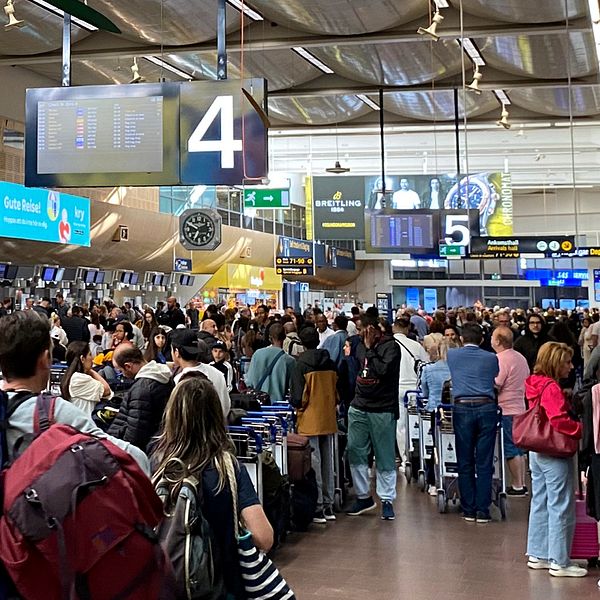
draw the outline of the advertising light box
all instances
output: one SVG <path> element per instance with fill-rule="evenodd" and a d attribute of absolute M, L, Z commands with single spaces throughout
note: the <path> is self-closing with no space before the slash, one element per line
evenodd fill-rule
<path fill-rule="evenodd" d="M 90 246 L 90 199 L 62 193 L 52 190 L 29 188 L 14 183 L 0 182 L 0 196 L 2 200 L 0 207 L 0 236 L 37 241 L 86 246 Z"/>

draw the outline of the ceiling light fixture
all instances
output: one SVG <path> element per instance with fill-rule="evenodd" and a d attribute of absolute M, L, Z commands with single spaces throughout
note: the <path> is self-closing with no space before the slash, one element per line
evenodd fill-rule
<path fill-rule="evenodd" d="M 301 46 L 297 46 L 290 49 L 303 58 L 311 64 L 320 70 L 324 73 L 328 74 L 332 74 L 335 72 L 310 52 Z"/>
<path fill-rule="evenodd" d="M 365 104 L 374 110 L 378 111 L 382 108 L 375 102 L 365 94 L 356 94 L 356 97 L 362 101 Z"/>
<path fill-rule="evenodd" d="M 13 0 L 8 0 L 4 8 L 4 12 L 8 18 L 8 22 L 5 26 L 5 30 L 9 30 L 22 27 L 26 24 L 24 20 L 19 20 L 14 16 L 15 8 L 14 10 Z"/>
<path fill-rule="evenodd" d="M 482 75 L 477 64 L 474 64 L 474 71 L 472 83 L 466 86 L 466 88 L 471 91 L 478 95 L 482 94 L 481 93 L 481 89 L 479 87 L 479 83 L 482 79 Z"/>
<path fill-rule="evenodd" d="M 132 74 L 132 78 L 130 82 L 130 84 L 134 84 L 141 83 L 147 80 L 139 73 L 139 68 L 138 64 L 137 59 L 135 56 L 133 59 L 133 63 L 131 67 Z"/>
<path fill-rule="evenodd" d="M 507 130 L 511 128 L 511 124 L 508 119 L 509 115 L 509 112 L 507 108 L 507 105 L 503 104 L 502 105 L 501 119 L 496 122 L 497 126 L 501 126 Z"/>
<path fill-rule="evenodd" d="M 44 0 L 29 0 L 30 2 L 63 19 L 64 17 L 64 11 L 49 3 Z M 71 20 L 72 24 L 76 25 L 90 32 L 98 31 L 97 27 L 83 20 L 76 17 L 71 16 Z"/>
<path fill-rule="evenodd" d="M 190 81 L 194 78 L 192 76 L 182 70 L 159 58 L 151 55 L 146 55 L 142 57 L 152 63 L 163 69 L 167 70 L 184 79 Z"/>
<path fill-rule="evenodd" d="M 421 35 L 426 35 L 430 37 L 435 41 L 439 41 L 439 36 L 437 33 L 437 27 L 441 24 L 444 18 L 440 13 L 436 3 L 436 8 L 435 12 L 433 16 L 431 25 L 427 28 L 419 27 L 417 33 Z"/>
<path fill-rule="evenodd" d="M 335 165 L 334 167 L 326 168 L 325 171 L 331 173 L 337 174 L 341 174 L 346 173 L 350 171 L 350 168 L 342 167 L 339 161 L 335 161 Z"/>
<path fill-rule="evenodd" d="M 476 66 L 485 66 L 486 64 L 480 52 L 474 42 L 469 38 L 465 38 L 461 39 L 457 39 L 458 44 L 462 46 L 463 49 L 472 61 Z"/>
<path fill-rule="evenodd" d="M 433 0 L 438 9 L 449 8 L 449 5 L 447 0 Z"/>
<path fill-rule="evenodd" d="M 227 0 L 228 4 L 242 12 L 251 19 L 255 21 L 264 21 L 263 17 L 260 13 L 249 6 L 244 2 L 240 0 Z"/>

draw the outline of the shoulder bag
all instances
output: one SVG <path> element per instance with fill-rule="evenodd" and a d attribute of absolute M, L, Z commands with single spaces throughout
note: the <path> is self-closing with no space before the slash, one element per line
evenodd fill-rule
<path fill-rule="evenodd" d="M 541 398 L 549 383 L 543 389 L 539 400 L 525 412 L 513 417 L 513 440 L 516 446 L 528 451 L 532 451 L 558 458 L 565 458 L 572 457 L 578 450 L 578 440 L 560 432 L 553 427 L 541 402 Z"/>

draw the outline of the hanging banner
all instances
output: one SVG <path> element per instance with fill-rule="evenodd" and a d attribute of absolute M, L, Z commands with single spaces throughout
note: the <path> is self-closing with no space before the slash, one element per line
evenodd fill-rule
<path fill-rule="evenodd" d="M 314 239 L 313 228 L 313 205 L 312 182 L 312 177 L 308 176 L 305 179 L 304 187 L 305 193 L 305 217 L 306 237 L 309 241 Z"/>
<path fill-rule="evenodd" d="M 360 176 L 313 177 L 314 231 L 315 239 L 326 240 L 359 240 L 364 239 L 364 177 Z"/>
<path fill-rule="evenodd" d="M 90 199 L 57 192 L 53 190 L 25 187 L 14 183 L 0 182 L 0 196 L 2 200 L 0 207 L 0 236 L 6 237 L 89 247 L 91 243 L 90 226 Z"/>

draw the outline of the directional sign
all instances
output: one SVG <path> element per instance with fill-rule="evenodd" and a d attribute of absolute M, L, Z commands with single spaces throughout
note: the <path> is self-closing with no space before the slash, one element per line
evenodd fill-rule
<path fill-rule="evenodd" d="M 290 205 L 289 190 L 279 189 L 268 189 L 244 188 L 244 208 L 269 209 L 282 209 L 289 208 Z"/>

